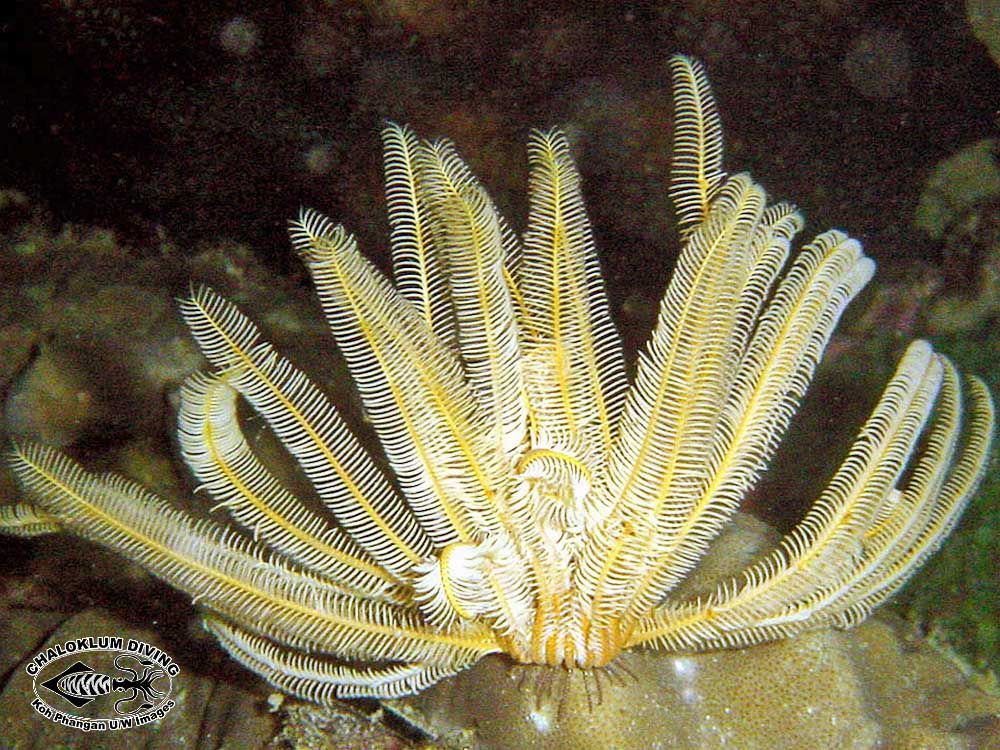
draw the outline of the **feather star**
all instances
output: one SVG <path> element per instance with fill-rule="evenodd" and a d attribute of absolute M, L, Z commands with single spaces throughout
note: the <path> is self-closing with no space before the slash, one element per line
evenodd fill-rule
<path fill-rule="evenodd" d="M 11 466 L 32 503 L 3 508 L 0 524 L 10 534 L 71 532 L 116 550 L 197 600 L 207 628 L 233 657 L 283 691 L 321 703 L 345 696 L 390 697 L 413 693 L 498 651 L 519 662 L 586 670 L 610 664 L 624 649 L 699 650 L 745 646 L 825 626 L 850 627 L 897 590 L 952 529 L 983 474 L 994 422 L 992 399 L 980 379 L 969 379 L 965 396 L 953 365 L 922 340 L 911 344 L 844 461 L 795 529 L 745 571 L 694 599 L 673 596 L 764 470 L 803 396 L 840 315 L 875 270 L 857 240 L 829 230 L 792 255 L 789 246 L 804 220 L 791 204 L 768 204 L 765 190 L 748 175 L 723 172 L 721 127 L 705 74 L 700 64 L 680 54 L 671 59 L 677 113 L 671 190 L 684 247 L 659 309 L 657 323 L 629 384 L 566 137 L 557 130 L 533 133 L 529 144 L 530 214 L 523 237 L 515 234 L 448 141 L 420 142 L 409 129 L 390 124 L 383 132 L 395 285 L 360 254 L 352 235 L 313 210 L 291 222 L 291 241 L 311 271 L 320 301 L 383 447 L 395 481 L 379 470 L 322 391 L 264 340 L 256 326 L 229 302 L 204 287 L 180 304 L 183 315 L 214 371 L 189 377 L 181 392 L 178 444 L 195 478 L 248 534 L 212 521 L 196 521 L 127 479 L 89 473 L 48 447 L 16 445 Z M 250 450 L 237 418 L 237 396 L 261 415 L 306 475 L 327 512 L 319 513 L 293 495 Z"/>

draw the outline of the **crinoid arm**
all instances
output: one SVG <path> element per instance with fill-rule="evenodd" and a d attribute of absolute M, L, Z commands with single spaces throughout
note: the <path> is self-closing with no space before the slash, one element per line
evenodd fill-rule
<path fill-rule="evenodd" d="M 723 137 L 721 124 L 706 72 L 699 61 L 677 53 L 670 58 L 675 109 L 674 150 L 671 172 L 671 197 L 675 205 L 682 236 L 686 236 L 705 221 L 726 176 L 723 170 Z"/>
<path fill-rule="evenodd" d="M 848 627 L 859 622 L 900 587 L 938 547 L 956 523 L 984 473 L 995 419 L 992 402 L 981 380 L 970 379 L 963 420 L 962 389 L 953 365 L 924 342 L 916 341 L 909 348 L 879 402 L 839 468 L 814 506 L 777 548 L 738 577 L 720 584 L 715 593 L 697 602 L 666 602 L 641 621 L 631 636 L 631 642 L 680 650 L 740 646 L 782 637 L 824 625 Z M 963 421 L 968 423 L 962 438 Z"/>
<path fill-rule="evenodd" d="M 307 211 L 291 227 L 292 241 L 312 273 L 323 308 L 365 403 L 366 412 L 375 427 L 410 506 L 439 550 L 454 542 L 473 543 L 497 527 L 492 488 L 498 484 L 501 468 L 494 454 L 482 443 L 484 435 L 496 426 L 487 424 L 464 377 L 457 354 L 428 332 L 425 321 L 416 310 L 358 250 L 353 236 L 317 212 Z"/>
<path fill-rule="evenodd" d="M 209 616 L 204 619 L 205 628 L 214 635 L 233 658 L 285 693 L 318 703 L 328 703 L 335 698 L 357 698 L 364 697 L 393 698 L 417 692 L 442 679 L 463 670 L 483 656 L 479 652 L 455 653 L 453 661 L 435 664 L 401 663 L 378 666 L 353 666 L 334 659 L 289 649 L 231 623 Z"/>
<path fill-rule="evenodd" d="M 307 263 L 332 330 L 362 394 L 367 414 L 374 425 L 414 515 L 433 542 L 435 555 L 411 570 L 419 577 L 428 574 L 447 588 L 452 606 L 446 610 L 433 604 L 441 598 L 420 596 L 427 615 L 442 624 L 475 612 L 501 632 L 524 631 L 533 612 L 529 581 L 511 533 L 516 516 L 503 489 L 509 465 L 503 435 L 496 430 L 507 412 L 504 401 L 521 395 L 477 391 L 463 373 L 475 364 L 462 360 L 429 330 L 422 316 L 358 250 L 354 239 L 346 231 L 315 212 L 305 212 L 291 227 L 292 242 Z M 488 575 L 465 565 L 454 579 L 444 562 L 460 549 L 464 553 L 457 558 L 488 566 Z M 488 275 L 499 276 L 501 255 L 496 254 Z M 483 582 L 479 587 L 461 586 L 467 575 Z M 470 223 L 469 232 L 476 234 L 474 218 L 464 209 L 460 212 Z M 473 282 L 485 296 L 491 281 Z M 488 269 L 468 270 L 473 276 Z M 501 299 L 497 310 L 506 309 Z"/>
<path fill-rule="evenodd" d="M 717 126 L 700 66 L 682 55 L 672 60 L 679 113 L 678 151 L 710 150 L 675 169 L 672 189 L 679 215 L 689 217 L 687 239 L 664 296 L 653 337 L 639 359 L 635 381 L 629 391 L 603 480 L 596 489 L 608 511 L 582 550 L 577 584 L 589 600 L 593 650 L 605 650 L 607 641 L 620 643 L 623 634 L 689 574 L 767 465 L 811 379 L 841 313 L 873 275 L 874 265 L 856 241 L 837 231 L 825 232 L 804 248 L 785 271 L 792 238 L 802 225 L 802 216 L 787 203 L 768 205 L 765 190 L 745 174 L 726 176 L 718 164 Z"/>
<path fill-rule="evenodd" d="M 24 503 L 0 507 L 0 532 L 11 536 L 30 537 L 62 532 L 63 528 L 57 517 L 36 506 Z"/>
<path fill-rule="evenodd" d="M 509 455 L 520 449 L 525 438 L 527 411 L 520 361 L 519 332 L 514 299 L 508 283 L 508 260 L 520 255 L 520 244 L 484 189 L 447 140 L 421 144 L 419 153 L 421 194 L 425 197 L 435 234 L 448 268 L 447 281 L 464 376 L 480 409 L 493 426 L 496 454 Z"/>
<path fill-rule="evenodd" d="M 196 521 L 137 485 L 117 476 L 89 474 L 65 456 L 44 447 L 28 445 L 16 448 L 11 464 L 27 495 L 47 513 L 55 517 L 66 530 L 103 545 L 136 562 L 166 582 L 191 596 L 200 606 L 228 620 L 240 622 L 260 636 L 296 649 L 328 653 L 342 659 L 381 660 L 396 652 L 400 660 L 424 662 L 431 665 L 454 664 L 456 660 L 496 650 L 492 633 L 478 626 L 449 631 L 427 628 L 414 608 L 342 593 L 340 587 L 297 569 L 261 545 L 209 520 Z"/>
<path fill-rule="evenodd" d="M 537 448 L 581 444 L 575 455 L 599 467 L 610 450 L 627 383 L 619 336 L 613 326 L 588 219 L 584 208 L 580 177 L 570 155 L 569 144 L 561 131 L 533 132 L 529 141 L 530 209 L 518 284 L 525 305 L 521 321 L 525 382 L 531 408 L 532 442 Z"/>
<path fill-rule="evenodd" d="M 387 571 L 398 577 L 429 554 L 431 543 L 406 504 L 375 465 L 324 394 L 302 373 L 263 340 L 257 327 L 233 305 L 206 287 L 180 302 L 181 311 L 205 357 L 219 370 L 219 376 L 263 417 L 315 487 L 319 498 L 333 513 L 356 543 Z M 209 489 L 232 483 L 222 467 L 211 467 L 212 448 L 203 441 L 212 434 L 211 404 L 205 403 L 211 391 L 191 380 L 185 392 L 190 408 L 202 414 L 180 424 L 183 449 L 196 474 L 208 480 Z M 236 434 L 226 436 L 224 431 L 237 429 L 235 422 L 215 415 L 215 434 L 225 440 L 239 440 Z M 223 472 L 219 482 L 210 481 L 212 471 Z"/>
<path fill-rule="evenodd" d="M 178 420 L 178 436 L 182 455 L 202 488 L 208 491 L 218 507 L 224 507 L 238 524 L 274 550 L 333 585 L 365 598 L 381 598 L 398 602 L 400 581 L 328 519 L 310 510 L 281 484 L 252 452 L 242 432 L 237 415 L 237 392 L 231 383 L 236 369 L 222 375 L 194 374 L 182 387 Z M 348 525 L 360 531 L 361 525 Z"/>
<path fill-rule="evenodd" d="M 386 204 L 390 223 L 395 285 L 401 295 L 411 303 L 437 337 L 450 346 L 457 344 L 447 277 L 443 269 L 444 258 L 435 237 L 436 227 L 420 182 L 426 145 L 420 141 L 409 127 L 388 123 L 382 130 L 384 158 Z"/>

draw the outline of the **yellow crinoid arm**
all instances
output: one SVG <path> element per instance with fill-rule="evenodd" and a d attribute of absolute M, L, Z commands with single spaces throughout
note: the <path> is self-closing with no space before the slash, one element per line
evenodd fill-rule
<path fill-rule="evenodd" d="M 767 206 L 765 190 L 746 175 L 725 176 L 721 169 L 721 134 L 704 71 L 685 57 L 675 57 L 673 63 L 679 126 L 674 189 L 687 239 L 663 299 L 652 339 L 639 359 L 636 378 L 626 400 L 619 433 L 600 492 L 610 511 L 583 554 L 579 577 L 590 603 L 594 624 L 606 626 L 620 618 L 627 625 L 644 615 L 693 568 L 765 467 L 802 396 L 844 307 L 870 279 L 874 267 L 856 242 L 838 232 L 827 232 L 802 251 L 779 284 L 791 242 L 803 219 L 789 204 Z"/>
<path fill-rule="evenodd" d="M 228 377 L 228 381 L 265 420 L 314 485 L 321 500 L 329 507 L 345 530 L 381 566 L 399 579 L 430 552 L 430 542 L 412 514 L 339 416 L 335 407 L 305 375 L 263 341 L 256 326 L 230 303 L 204 286 L 179 305 L 195 339 L 210 362 Z"/>
<path fill-rule="evenodd" d="M 62 532 L 63 528 L 57 517 L 33 505 L 22 503 L 0 506 L 0 533 L 20 537 L 32 537 Z"/>
<path fill-rule="evenodd" d="M 310 270 L 327 319 L 362 396 L 365 407 L 412 510 L 438 550 L 454 543 L 474 543 L 499 527 L 494 495 L 499 487 L 504 465 L 492 442 L 486 439 L 493 431 L 464 378 L 459 358 L 434 335 L 421 316 L 358 251 L 353 237 L 316 212 L 307 211 L 290 226 L 293 243 Z"/>
<path fill-rule="evenodd" d="M 299 649 L 328 653 L 343 659 L 416 661 L 429 664 L 453 665 L 457 656 L 489 653 L 496 649 L 492 634 L 482 626 L 447 631 L 428 628 L 416 612 L 387 603 L 345 596 L 321 580 L 277 559 L 258 544 L 210 521 L 195 521 L 137 485 L 117 476 L 88 474 L 69 459 L 50 449 L 31 445 L 16 448 L 11 465 L 26 494 L 45 511 L 57 517 L 66 530 L 103 545 L 140 564 L 156 576 L 191 596 L 198 604 L 265 637 Z"/>
<path fill-rule="evenodd" d="M 976 377 L 968 380 L 967 421 L 963 422 L 961 410 L 962 393 L 958 375 L 950 361 L 938 355 L 944 367 L 945 375 L 926 445 L 904 488 L 890 492 L 862 539 L 864 565 L 852 569 L 850 577 L 837 587 L 824 591 L 819 619 L 843 627 L 854 625 L 899 589 L 940 546 L 954 528 L 985 474 L 991 442 L 995 429 L 995 408 L 985 384 Z"/>
<path fill-rule="evenodd" d="M 399 601 L 399 581 L 379 565 L 341 530 L 309 509 L 286 489 L 252 452 L 241 430 L 237 414 L 237 391 L 229 384 L 236 371 L 229 370 L 223 377 L 197 373 L 188 378 L 182 389 L 178 421 L 178 440 L 182 455 L 202 488 L 207 489 L 218 506 L 225 507 L 234 519 L 260 541 L 311 572 L 343 588 L 344 592 L 366 597 Z"/>
<path fill-rule="evenodd" d="M 412 303 L 429 327 L 443 341 L 450 345 L 455 342 L 454 321 L 449 297 L 448 278 L 444 271 L 441 251 L 435 239 L 426 199 L 418 185 L 419 160 L 424 147 L 410 128 L 389 122 L 382 130 L 386 198 L 391 234 L 391 244 L 395 284 L 400 294 Z"/>
<path fill-rule="evenodd" d="M 384 666 L 352 666 L 301 651 L 292 651 L 225 621 L 210 616 L 205 619 L 205 628 L 216 637 L 231 656 L 284 693 L 320 704 L 329 705 L 339 698 L 395 698 L 415 693 L 466 668 L 481 658 L 482 654 L 466 654 L 456 651 L 454 661 L 438 665 L 430 665 L 418 663 L 397 663 Z"/>
<path fill-rule="evenodd" d="M 674 539 L 704 498 L 704 490 L 711 478 L 711 446 L 722 425 L 722 409 L 736 380 L 731 361 L 736 340 L 745 338 L 742 294 L 756 299 L 767 294 L 768 290 L 747 285 L 758 251 L 757 233 L 770 233 L 765 217 L 780 221 L 779 214 L 766 212 L 764 190 L 743 174 L 728 180 L 706 221 L 688 240 L 667 288 L 651 340 L 639 358 L 636 377 L 628 393 L 605 475 L 598 490 L 611 511 L 584 548 L 579 584 L 591 600 L 592 618 L 599 625 L 622 616 L 648 563 L 651 552 Z M 709 536 L 716 523 L 707 507 L 695 524 L 708 524 L 704 532 L 694 529 L 698 536 Z"/>
<path fill-rule="evenodd" d="M 506 258 L 517 253 L 510 247 L 518 242 L 499 214 L 485 190 L 474 177 L 448 140 L 422 144 L 419 153 L 419 193 L 430 213 L 435 236 L 448 270 L 448 285 L 457 328 L 459 350 L 468 383 L 487 416 L 497 453 L 511 458 L 520 451 L 525 438 L 527 409 L 525 401 L 520 350 L 514 304 L 504 273 Z"/>
<path fill-rule="evenodd" d="M 930 415 L 941 387 L 944 368 L 927 343 L 919 340 L 910 345 L 875 409 L 853 443 L 847 457 L 815 504 L 775 551 L 745 573 L 747 586 L 722 607 L 753 628 L 798 629 L 821 609 L 824 587 L 839 588 L 862 564 L 864 535 L 879 517 L 886 503 L 895 503 L 898 483 Z"/>
<path fill-rule="evenodd" d="M 741 350 L 728 396 L 723 400 L 718 423 L 706 452 L 706 482 L 699 487 L 699 495 L 681 520 L 661 522 L 648 569 L 636 587 L 628 615 L 633 618 L 649 610 L 691 570 L 737 508 L 748 488 L 754 485 L 767 464 L 804 395 L 842 311 L 871 278 L 875 264 L 863 254 L 859 244 L 838 231 L 824 233 L 800 252 L 758 320 L 745 349 Z M 679 505 L 670 501 L 664 506 L 669 514 Z"/>
<path fill-rule="evenodd" d="M 533 132 L 529 140 L 530 210 L 519 274 L 519 286 L 524 302 L 522 335 L 526 377 L 536 448 L 579 443 L 592 454 L 593 470 L 605 461 L 621 407 L 626 381 L 621 344 L 613 324 L 588 219 L 585 212 L 579 175 L 562 131 Z"/>
<path fill-rule="evenodd" d="M 940 544 L 956 522 L 985 471 L 995 414 L 986 388 L 976 379 L 970 383 L 968 432 L 962 439 L 961 393 L 955 369 L 920 340 L 912 344 L 847 457 L 816 504 L 780 546 L 736 579 L 722 583 L 713 595 L 699 602 L 666 604 L 639 622 L 629 643 L 684 649 L 742 645 L 789 636 L 802 630 L 829 624 L 849 626 L 858 622 L 902 585 Z"/>
<path fill-rule="evenodd" d="M 674 152 L 671 173 L 670 195 L 675 206 L 682 237 L 686 237 L 707 219 L 713 202 L 724 181 L 722 128 L 707 76 L 701 62 L 680 54 L 674 54 L 669 61 L 673 82 L 675 108 L 674 129 Z"/>

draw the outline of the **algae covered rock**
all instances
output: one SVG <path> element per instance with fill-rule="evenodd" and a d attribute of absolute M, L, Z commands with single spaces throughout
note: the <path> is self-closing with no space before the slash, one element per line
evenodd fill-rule
<path fill-rule="evenodd" d="M 36 694 L 23 665 L 46 647 L 84 637 L 109 635 L 138 640 L 169 652 L 170 648 L 159 634 L 149 629 L 134 626 L 99 609 L 91 609 L 69 617 L 40 642 L 30 644 L 23 638 L 18 644 L 18 663 L 10 673 L 0 693 L 0 744 L 5 748 L 64 748 L 81 747 L 106 750 L 128 750 L 139 747 L 160 750 L 175 748 L 213 747 L 222 750 L 249 750 L 266 747 L 275 730 L 273 717 L 260 709 L 258 699 L 252 691 L 216 679 L 198 671 L 190 662 L 176 654 L 170 655 L 181 660 L 181 670 L 174 679 L 170 697 L 177 703 L 163 718 L 143 726 L 112 732 L 88 733 L 50 721 L 38 715 L 31 705 Z M 4 631 L 32 629 L 24 620 L 38 620 L 44 628 L 51 622 L 51 615 L 41 618 L 30 612 L 13 613 L 8 611 L 0 614 Z M 13 643 L 2 650 L 10 658 Z"/>
<path fill-rule="evenodd" d="M 1000 67 L 1000 5 L 993 0 L 966 0 L 966 15 L 974 34 L 986 48 L 996 64 Z"/>
<path fill-rule="evenodd" d="M 941 240 L 949 226 L 966 211 L 980 203 L 1000 196 L 1000 166 L 997 159 L 997 141 L 993 139 L 983 139 L 966 147 L 937 164 L 928 178 L 921 196 L 914 220 L 914 225 L 935 240 Z"/>
<path fill-rule="evenodd" d="M 927 305 L 926 322 L 928 331 L 934 334 L 971 332 L 1000 312 L 1000 164 L 997 140 L 984 139 L 968 146 L 937 164 L 926 182 L 914 220 L 914 225 L 932 239 L 940 250 L 938 289 Z"/>
<path fill-rule="evenodd" d="M 926 750 L 999 746 L 978 741 L 989 730 L 1000 740 L 1000 698 L 970 685 L 959 668 L 923 644 L 905 641 L 897 628 L 875 618 L 851 632 L 817 631 L 793 639 L 744 649 L 685 656 L 638 652 L 629 655 L 617 677 L 552 676 L 539 667 L 513 667 L 494 657 L 413 699 L 447 746 L 500 750 L 509 748 L 567 750 L 647 749 L 706 750 L 737 747 L 743 750 L 813 750 L 817 748 L 901 750 L 920 747 Z"/>

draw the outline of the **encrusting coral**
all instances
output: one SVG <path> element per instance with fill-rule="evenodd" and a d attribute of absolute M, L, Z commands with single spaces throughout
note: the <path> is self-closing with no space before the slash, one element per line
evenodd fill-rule
<path fill-rule="evenodd" d="M 992 400 L 980 380 L 970 378 L 964 390 L 952 364 L 923 341 L 912 343 L 840 468 L 790 535 L 746 566 L 688 595 L 683 587 L 762 473 L 802 398 L 842 311 L 875 271 L 858 242 L 838 231 L 824 232 L 786 262 L 803 217 L 788 203 L 768 205 L 765 191 L 747 175 L 723 172 L 721 129 L 703 69 L 688 57 L 674 56 L 676 154 L 671 188 L 685 244 L 633 382 L 628 382 L 567 141 L 559 131 L 533 134 L 530 144 L 531 210 L 525 235 L 517 236 L 447 141 L 421 142 L 407 129 L 390 124 L 384 133 L 395 286 L 359 253 L 351 234 L 310 210 L 291 224 L 292 241 L 311 271 L 321 303 L 396 477 L 393 483 L 372 461 L 326 397 L 263 339 L 257 327 L 234 306 L 205 287 L 181 303 L 182 314 L 215 372 L 191 376 L 181 393 L 178 443 L 197 481 L 253 538 L 219 523 L 195 520 L 124 478 L 89 473 L 48 447 L 17 445 L 11 465 L 32 504 L 5 508 L 0 516 L 4 531 L 29 535 L 67 530 L 117 550 L 197 600 L 208 628 L 235 658 L 285 692 L 324 704 L 338 697 L 411 695 L 498 652 L 519 663 L 576 671 L 614 665 L 621 652 L 638 647 L 691 652 L 747 646 L 829 626 L 851 627 L 900 588 L 954 526 L 984 471 L 994 420 Z M 318 513 L 293 495 L 251 451 L 236 416 L 238 395 L 263 417 L 311 482 L 330 515 Z"/>

